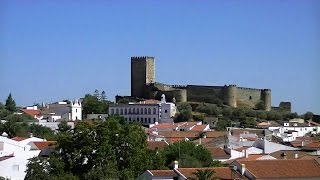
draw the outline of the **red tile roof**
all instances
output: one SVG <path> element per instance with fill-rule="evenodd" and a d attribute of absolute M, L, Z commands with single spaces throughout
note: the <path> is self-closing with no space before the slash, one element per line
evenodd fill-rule
<path fill-rule="evenodd" d="M 153 99 L 150 99 L 136 103 L 139 104 L 159 104 L 161 101 Z"/>
<path fill-rule="evenodd" d="M 229 159 L 231 157 L 229 153 L 228 155 L 225 150 L 221 148 L 217 148 L 218 147 L 214 148 L 207 148 L 211 154 L 212 157 L 216 159 Z"/>
<path fill-rule="evenodd" d="M 209 169 L 215 171 L 214 176 L 215 177 L 222 180 L 231 180 L 237 178 L 246 179 L 248 179 L 237 172 L 233 171 L 233 173 L 229 167 L 212 167 L 210 168 L 178 168 L 177 171 L 179 172 L 188 179 L 195 178 L 197 177 L 192 173 L 196 173 L 197 171 L 197 169 L 202 170 Z"/>
<path fill-rule="evenodd" d="M 271 160 L 249 161 L 245 161 L 239 160 L 235 161 L 240 164 L 244 164 L 247 170 L 252 174 L 258 179 L 265 179 L 272 178 L 276 179 L 285 178 L 316 178 L 320 177 L 320 164 L 315 160 L 304 160 L 296 159 L 292 160 Z"/>
<path fill-rule="evenodd" d="M 21 111 L 33 117 L 37 117 L 41 115 L 41 111 L 39 110 L 25 109 L 21 109 Z"/>
<path fill-rule="evenodd" d="M 193 131 L 204 131 L 207 127 L 208 126 L 210 125 L 197 125 L 195 126 L 190 130 Z"/>
<path fill-rule="evenodd" d="M 312 148 L 320 148 L 320 141 L 315 141 L 317 142 L 313 142 L 306 145 L 303 147 Z"/>
<path fill-rule="evenodd" d="M 244 150 L 248 149 L 250 147 L 246 147 L 245 146 L 241 147 L 233 150 L 240 152 L 242 152 Z"/>
<path fill-rule="evenodd" d="M 4 156 L 0 157 L 0 161 L 3 161 L 11 158 L 15 156 L 12 154 L 13 155 Z"/>
<path fill-rule="evenodd" d="M 33 142 L 36 147 L 40 150 L 42 150 L 46 148 L 47 147 L 52 146 L 57 142 L 55 141 L 35 141 L 37 142 Z"/>
<path fill-rule="evenodd" d="M 214 138 L 224 136 L 226 135 L 226 131 L 206 131 L 205 134 L 206 138 Z"/>
<path fill-rule="evenodd" d="M 15 137 L 11 139 L 19 142 L 24 140 L 28 138 L 22 137 Z"/>
<path fill-rule="evenodd" d="M 154 150 L 159 149 L 159 150 L 164 148 L 169 145 L 165 142 L 163 141 L 148 141 L 147 144 L 147 148 L 151 150 Z"/>
<path fill-rule="evenodd" d="M 173 171 L 175 170 L 149 170 L 152 174 L 154 177 L 175 177 L 179 176 Z"/>

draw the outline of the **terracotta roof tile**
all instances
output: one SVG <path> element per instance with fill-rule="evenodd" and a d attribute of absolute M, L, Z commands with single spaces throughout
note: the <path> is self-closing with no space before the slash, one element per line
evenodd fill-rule
<path fill-rule="evenodd" d="M 318 142 L 313 142 L 305 145 L 304 147 L 311 148 L 320 148 L 320 141 L 316 141 Z"/>
<path fill-rule="evenodd" d="M 192 131 L 204 131 L 207 127 L 209 125 L 198 125 L 194 126 L 191 130 Z"/>
<path fill-rule="evenodd" d="M 26 109 L 21 109 L 21 111 L 33 117 L 37 117 L 41 115 L 41 111 L 40 110 Z"/>
<path fill-rule="evenodd" d="M 307 153 L 303 151 L 293 151 L 285 150 L 281 150 L 270 154 L 271 156 L 276 158 L 277 159 L 295 159 L 295 154 L 299 155 L 298 156 L 298 158 L 300 158 L 307 155 Z M 284 155 L 285 153 L 285 157 Z"/>
<path fill-rule="evenodd" d="M 215 158 L 216 159 L 229 159 L 231 157 L 229 153 L 228 155 L 225 150 L 221 148 L 207 148 L 211 154 L 211 156 Z"/>
<path fill-rule="evenodd" d="M 205 135 L 207 138 L 212 138 L 224 136 L 226 135 L 226 131 L 207 131 L 206 130 Z"/>
<path fill-rule="evenodd" d="M 169 145 L 167 144 L 169 143 L 167 143 L 163 141 L 148 141 L 147 144 L 147 148 L 151 150 L 154 150 L 159 149 L 159 150 L 164 148 Z"/>
<path fill-rule="evenodd" d="M 244 164 L 247 170 L 251 173 L 258 179 L 277 178 L 277 179 L 284 178 L 311 178 L 320 177 L 320 166 L 318 162 L 314 160 L 303 160 L 296 159 L 292 160 L 271 160 L 249 161 L 245 161 L 239 160 L 235 161 L 240 164 Z"/>
<path fill-rule="evenodd" d="M 230 180 L 235 178 L 248 179 L 237 172 L 233 171 L 234 172 L 233 174 L 229 167 L 213 167 L 211 168 L 178 168 L 177 171 L 178 171 L 182 174 L 187 178 L 189 179 L 197 177 L 192 173 L 196 173 L 197 171 L 197 169 L 202 170 L 208 169 L 213 170 L 215 171 L 214 176 L 215 177 L 222 180 Z"/>
<path fill-rule="evenodd" d="M 155 177 L 175 177 L 179 176 L 173 171 L 175 170 L 149 170 L 153 175 Z"/>
<path fill-rule="evenodd" d="M 11 158 L 15 156 L 12 154 L 13 155 L 4 156 L 0 157 L 0 161 L 3 161 Z"/>
<path fill-rule="evenodd" d="M 54 145 L 56 142 L 57 141 L 35 141 L 37 142 L 33 142 L 36 147 L 40 150 L 42 150 L 46 148 L 47 147 Z"/>
<path fill-rule="evenodd" d="M 28 138 L 22 137 L 15 137 L 11 139 L 19 142 L 24 140 Z"/>

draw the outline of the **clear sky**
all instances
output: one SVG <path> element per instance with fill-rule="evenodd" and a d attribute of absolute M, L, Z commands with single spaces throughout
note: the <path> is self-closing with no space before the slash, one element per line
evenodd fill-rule
<path fill-rule="evenodd" d="M 215 85 L 236 84 L 243 87 L 264 88 L 272 88 L 272 105 L 277 106 L 280 101 L 291 101 L 294 112 L 303 113 L 307 110 L 320 113 L 320 1 L 296 0 L 281 1 L 277 0 L 263 1 L 213 1 L 209 0 L 201 1 L 102 1 L 97 0 L 89 1 L 49 1 L 45 0 L 21 1 L 2 0 L 0 5 L 0 99 L 3 103 L 11 91 L 18 105 L 31 105 L 35 102 L 39 103 L 78 98 L 97 89 L 101 91 L 105 90 L 109 99 L 114 100 L 114 95 L 130 95 L 130 56 L 156 56 L 156 81 L 173 84 L 186 84 Z"/>

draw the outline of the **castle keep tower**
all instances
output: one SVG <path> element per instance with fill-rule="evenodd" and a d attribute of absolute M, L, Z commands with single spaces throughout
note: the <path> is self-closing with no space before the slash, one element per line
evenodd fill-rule
<path fill-rule="evenodd" d="M 142 57 L 131 57 L 131 96 L 134 97 L 144 98 L 146 93 L 145 92 L 145 85 L 147 84 L 154 83 L 155 81 L 155 58 L 153 57 L 144 56 Z"/>

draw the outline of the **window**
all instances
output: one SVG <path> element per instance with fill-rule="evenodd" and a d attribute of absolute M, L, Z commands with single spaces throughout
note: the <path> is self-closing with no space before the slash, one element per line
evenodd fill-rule
<path fill-rule="evenodd" d="M 141 108 L 140 111 L 141 114 L 143 114 L 143 108 Z"/>
<path fill-rule="evenodd" d="M 153 118 L 153 123 L 157 122 L 156 121 L 156 118 Z"/>
<path fill-rule="evenodd" d="M 123 115 L 123 109 L 121 108 L 120 110 L 120 114 Z"/>
<path fill-rule="evenodd" d="M 153 114 L 156 114 L 156 108 L 153 108 Z"/>
<path fill-rule="evenodd" d="M 129 114 L 133 113 L 132 112 L 132 108 L 129 108 Z"/>
<path fill-rule="evenodd" d="M 166 113 L 169 111 L 165 110 L 165 114 Z"/>
<path fill-rule="evenodd" d="M 135 114 L 135 108 L 133 108 L 133 114 Z"/>
<path fill-rule="evenodd" d="M 147 118 L 145 118 L 145 123 L 147 123 Z"/>
<path fill-rule="evenodd" d="M 125 113 L 127 116 L 127 108 L 125 108 Z"/>
<path fill-rule="evenodd" d="M 147 114 L 147 108 L 144 109 L 144 114 Z"/>
<path fill-rule="evenodd" d="M 137 108 L 137 114 L 139 114 L 139 108 Z"/>
<path fill-rule="evenodd" d="M 148 108 L 148 114 L 151 114 L 151 108 Z"/>
<path fill-rule="evenodd" d="M 137 118 L 137 122 L 141 121 L 140 120 L 138 116 Z"/>
<path fill-rule="evenodd" d="M 111 109 L 111 115 L 115 114 L 114 113 L 114 109 Z"/>
<path fill-rule="evenodd" d="M 151 122 L 151 118 L 148 118 L 149 125 Z"/>
<path fill-rule="evenodd" d="M 77 110 L 76 108 L 76 112 L 77 114 Z"/>
<path fill-rule="evenodd" d="M 129 117 L 129 122 L 131 122 L 131 117 Z"/>
<path fill-rule="evenodd" d="M 249 96 L 249 100 L 252 100 L 252 96 Z"/>

